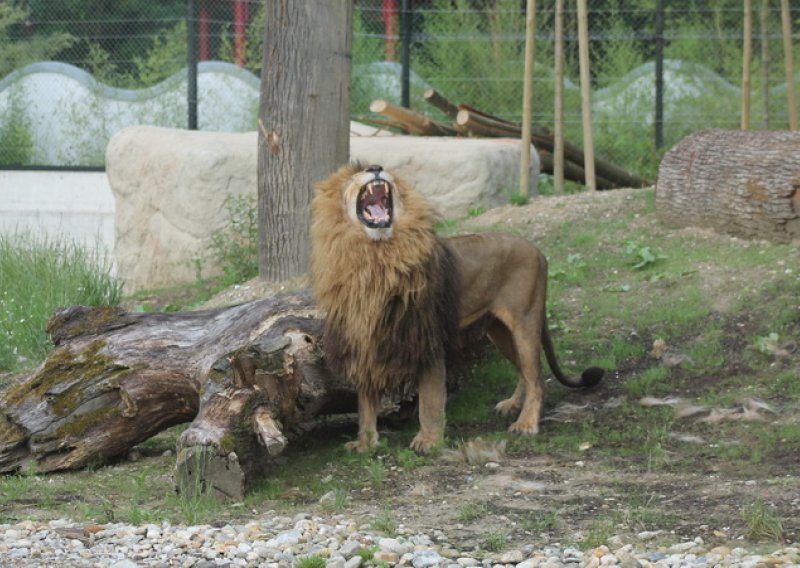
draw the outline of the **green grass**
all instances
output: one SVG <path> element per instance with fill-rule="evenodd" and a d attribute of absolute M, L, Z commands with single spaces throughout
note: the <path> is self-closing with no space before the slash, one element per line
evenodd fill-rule
<path fill-rule="evenodd" d="M 757 501 L 743 507 L 741 511 L 741 515 L 746 524 L 748 533 L 748 538 L 753 541 L 782 542 L 783 527 L 783 523 L 779 515 L 777 515 L 774 509 L 762 501 Z"/>
<path fill-rule="evenodd" d="M 46 323 L 56 308 L 77 305 L 116 305 L 121 299 L 121 283 L 110 274 L 110 262 L 104 256 L 90 252 L 77 244 L 49 240 L 26 234 L 12 236 L 0 235 L 0 371 L 11 371 L 32 365 L 43 359 L 51 345 L 45 331 Z"/>

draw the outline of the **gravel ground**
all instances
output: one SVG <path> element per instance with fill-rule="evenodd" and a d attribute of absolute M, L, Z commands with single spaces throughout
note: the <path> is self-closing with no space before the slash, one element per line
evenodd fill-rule
<path fill-rule="evenodd" d="M 242 525 L 202 526 L 173 526 L 168 524 L 128 525 L 124 524 L 88 525 L 62 520 L 39 523 L 27 521 L 12 525 L 0 525 L 0 565 L 7 567 L 98 567 L 131 568 L 142 566 L 210 568 L 216 566 L 295 567 L 303 557 L 314 555 L 322 557 L 329 568 L 354 568 L 370 564 L 364 558 L 372 558 L 372 565 L 457 568 L 470 566 L 532 568 L 619 566 L 628 567 L 666 566 L 739 567 L 800 566 L 800 547 L 788 547 L 765 554 L 755 554 L 740 548 L 708 547 L 700 537 L 665 548 L 646 545 L 657 534 L 639 534 L 640 544 L 623 544 L 620 539 L 611 537 L 608 544 L 586 551 L 554 543 L 543 546 L 528 546 L 493 554 L 462 553 L 450 546 L 447 534 L 439 530 L 430 534 L 415 534 L 400 527 L 394 537 L 388 538 L 343 515 L 321 518 L 302 513 L 289 517 L 270 513 L 267 520 L 252 521 Z"/>

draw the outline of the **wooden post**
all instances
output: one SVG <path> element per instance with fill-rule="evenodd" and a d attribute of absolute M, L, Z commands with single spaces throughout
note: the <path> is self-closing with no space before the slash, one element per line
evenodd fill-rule
<path fill-rule="evenodd" d="M 554 30 L 555 34 L 554 43 L 554 56 L 555 60 L 554 75 L 554 163 L 553 167 L 554 183 L 554 192 L 561 195 L 564 191 L 564 131 L 563 117 L 564 57 L 563 53 L 564 43 L 563 32 L 564 0 L 556 0 Z"/>
<path fill-rule="evenodd" d="M 769 9 L 769 0 L 762 0 L 760 12 L 761 68 L 761 75 L 763 106 L 763 130 L 769 130 L 770 119 L 769 104 L 769 69 L 770 65 L 769 46 L 769 27 L 768 23 Z"/>
<path fill-rule="evenodd" d="M 748 130 L 750 125 L 751 79 L 752 45 L 752 0 L 744 0 L 743 47 L 742 82 L 741 123 L 741 130 Z"/>
<path fill-rule="evenodd" d="M 520 182 L 519 193 L 526 196 L 529 194 L 530 172 L 531 135 L 532 123 L 532 104 L 533 76 L 535 49 L 536 4 L 535 0 L 527 0 L 526 17 L 525 61 L 523 87 L 523 108 L 520 166 Z"/>
<path fill-rule="evenodd" d="M 794 81 L 792 46 L 791 17 L 789 6 L 789 0 L 781 0 L 781 13 L 785 64 L 787 84 L 788 112 L 789 116 L 789 126 L 790 130 L 798 130 L 797 105 L 795 94 Z"/>
<path fill-rule="evenodd" d="M 591 92 L 588 44 L 588 25 L 587 0 L 577 0 L 578 14 L 579 58 L 582 108 L 584 159 L 584 167 L 586 174 L 586 188 L 591 191 L 596 191 L 594 155 L 592 127 L 591 102 Z"/>

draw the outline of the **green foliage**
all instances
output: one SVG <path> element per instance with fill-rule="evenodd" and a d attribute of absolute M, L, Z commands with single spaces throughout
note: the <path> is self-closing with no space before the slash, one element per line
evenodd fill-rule
<path fill-rule="evenodd" d="M 296 564 L 295 563 L 296 568 L 324 568 L 326 565 L 326 560 L 323 556 L 316 555 L 302 557 L 297 559 Z"/>
<path fill-rule="evenodd" d="M 371 525 L 372 529 L 383 533 L 389 535 L 395 534 L 397 530 L 397 524 L 391 511 L 391 509 L 387 508 L 376 518 L 372 521 Z"/>
<path fill-rule="evenodd" d="M 487 503 L 474 501 L 475 502 L 469 502 L 459 506 L 458 517 L 459 522 L 468 523 L 476 520 L 484 516 L 490 511 Z"/>
<path fill-rule="evenodd" d="M 12 2 L 1 2 L 0 7 L 0 80 L 15 69 L 36 61 L 49 59 L 54 55 L 74 42 L 73 36 L 65 32 L 57 32 L 47 35 L 39 33 L 30 34 L 29 27 L 25 25 L 31 19 L 31 10 L 26 7 L 22 7 Z"/>
<path fill-rule="evenodd" d="M 223 287 L 244 282 L 258 275 L 258 217 L 255 196 L 229 196 L 225 203 L 227 222 L 224 228 L 212 234 L 210 240 L 210 250 L 213 262 L 223 270 Z"/>
<path fill-rule="evenodd" d="M 781 519 L 774 509 L 762 501 L 757 501 L 743 507 L 741 511 L 741 517 L 745 521 L 747 528 L 747 535 L 750 540 L 757 541 L 778 542 L 782 541 L 783 531 L 783 524 Z"/>
<path fill-rule="evenodd" d="M 515 193 L 510 196 L 510 203 L 517 206 L 523 206 L 528 204 L 530 200 L 530 196 L 526 194 L 519 193 Z"/>
<path fill-rule="evenodd" d="M 486 534 L 481 546 L 486 550 L 492 552 L 500 551 L 508 542 L 508 537 L 506 534 L 499 532 L 490 532 Z"/>
<path fill-rule="evenodd" d="M 9 99 L 9 104 L 0 116 L 0 164 L 17 165 L 30 165 L 33 160 L 34 143 L 30 131 L 30 122 L 26 114 L 24 103 L 24 94 L 18 89 L 12 88 Z"/>
<path fill-rule="evenodd" d="M 51 345 L 45 331 L 46 323 L 56 308 L 74 305 L 116 305 L 121 297 L 121 283 L 111 275 L 111 264 L 105 256 L 91 252 L 75 243 L 56 242 L 28 235 L 0 236 L 0 370 L 13 370 L 24 364 L 31 364 L 42 360 Z"/>

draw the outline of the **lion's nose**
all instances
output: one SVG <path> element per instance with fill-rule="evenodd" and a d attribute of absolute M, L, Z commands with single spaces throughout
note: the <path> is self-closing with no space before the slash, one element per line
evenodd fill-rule
<path fill-rule="evenodd" d="M 370 166 L 366 168 L 366 172 L 375 173 L 379 173 L 383 170 L 382 166 L 378 165 L 370 165 Z"/>

